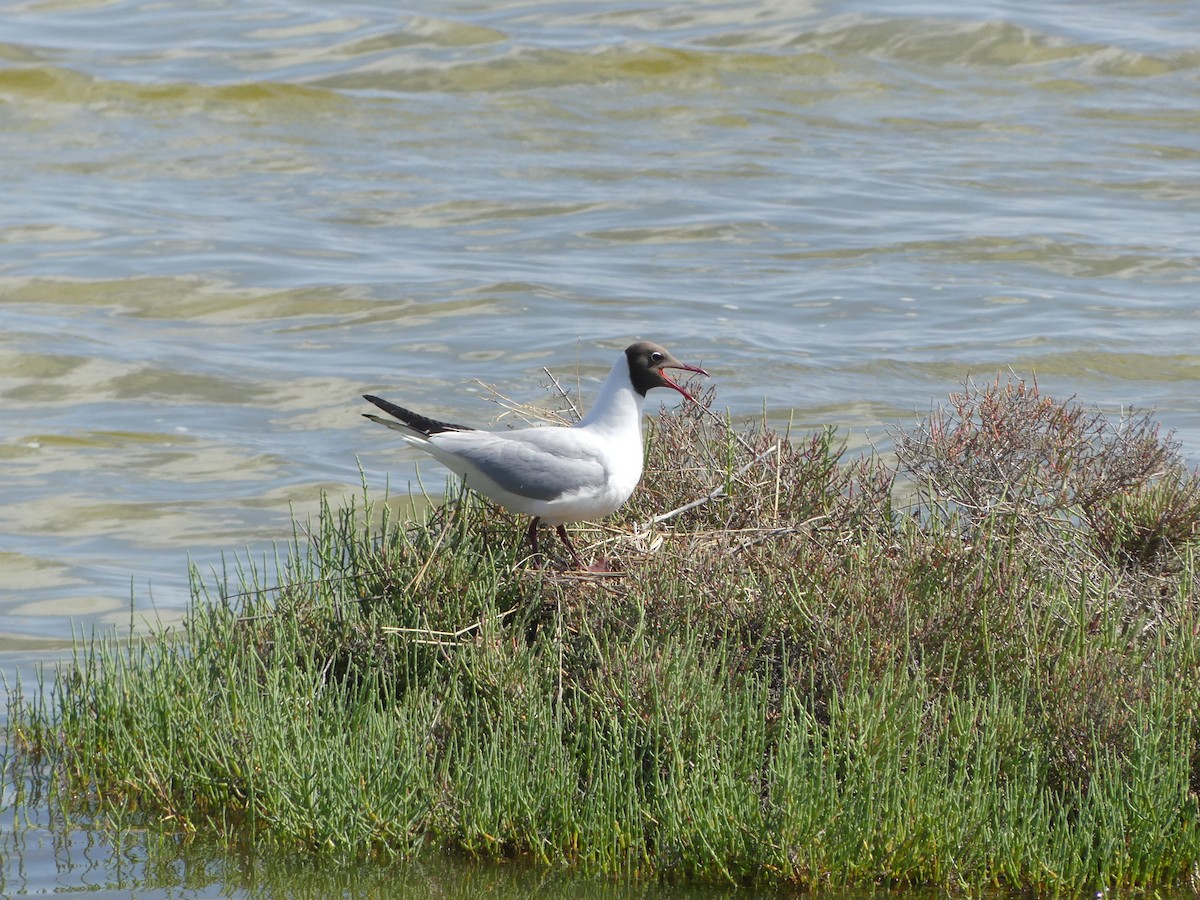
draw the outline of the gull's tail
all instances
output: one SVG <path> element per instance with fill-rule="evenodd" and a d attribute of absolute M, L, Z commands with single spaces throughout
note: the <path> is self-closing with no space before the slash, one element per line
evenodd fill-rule
<path fill-rule="evenodd" d="M 393 421 L 371 414 L 364 414 L 364 417 L 411 437 L 426 439 L 435 434 L 451 431 L 469 431 L 474 429 L 464 426 L 431 419 L 372 395 L 363 395 L 365 399 L 399 421 Z"/>

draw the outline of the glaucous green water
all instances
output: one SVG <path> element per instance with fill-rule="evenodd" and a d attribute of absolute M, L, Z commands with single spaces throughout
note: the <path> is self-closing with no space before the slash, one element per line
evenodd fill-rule
<path fill-rule="evenodd" d="M 415 457 L 358 417 L 367 389 L 447 419 L 487 425 L 498 416 L 475 379 L 524 401 L 543 397 L 544 366 L 589 398 L 617 352 L 634 337 L 654 338 L 713 373 L 719 405 L 808 427 L 835 424 L 876 445 L 962 381 L 1010 369 L 1111 411 L 1152 406 L 1192 459 L 1200 458 L 1200 307 L 1196 294 L 1200 257 L 1200 11 L 1191 3 L 717 2 L 633 6 L 615 2 L 286 3 L 29 0 L 0 10 L 0 649 L 49 654 L 79 628 L 130 622 L 131 614 L 173 621 L 186 604 L 186 558 L 208 570 L 229 550 L 264 555 L 326 491 L 336 497 L 368 485 L 403 490 L 416 477 Z M 440 490 L 441 471 L 424 465 L 424 482 Z"/>

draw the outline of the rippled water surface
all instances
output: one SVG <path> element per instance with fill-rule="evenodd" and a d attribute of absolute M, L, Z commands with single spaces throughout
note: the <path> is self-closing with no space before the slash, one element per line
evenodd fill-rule
<path fill-rule="evenodd" d="M 643 8 L 622 3 L 440 3 L 395 10 L 390 4 L 62 2 L 10 3 L 0 15 L 0 377 L 5 413 L 0 445 L 0 630 L 10 637 L 58 642 L 75 622 L 128 621 L 129 597 L 169 618 L 186 602 L 186 554 L 207 569 L 227 550 L 263 551 L 320 497 L 356 491 L 359 459 L 372 488 L 409 483 L 416 460 L 358 417 L 364 388 L 452 419 L 487 425 L 494 417 L 474 378 L 526 400 L 542 395 L 543 365 L 589 392 L 630 338 L 652 337 L 713 371 L 722 406 L 881 436 L 974 374 L 1036 373 L 1045 388 L 1113 408 L 1153 405 L 1195 458 L 1200 447 L 1197 263 L 1200 258 L 1200 7 L 1190 3 L 911 3 L 692 2 Z"/>
<path fill-rule="evenodd" d="M 222 0 L 49 0 L 0 6 L 0 648 L 50 651 L 78 628 L 130 621 L 130 610 L 175 618 L 187 602 L 186 556 L 207 570 L 227 551 L 267 552 L 327 492 L 336 499 L 359 489 L 359 462 L 373 492 L 414 478 L 416 458 L 358 416 L 367 389 L 440 417 L 485 425 L 495 419 L 476 378 L 524 401 L 543 396 L 543 365 L 590 396 L 618 351 L 634 337 L 651 337 L 712 371 L 722 407 L 850 429 L 858 440 L 880 440 L 973 375 L 1010 369 L 1109 410 L 1153 406 L 1192 459 L 1200 458 L 1200 6 L 1189 2 L 688 2 L 656 4 L 548 2 L 336 3 Z M 441 487 L 441 471 L 424 465 L 426 482 Z"/>
<path fill-rule="evenodd" d="M 356 489 L 360 459 L 371 487 L 409 483 L 415 459 L 357 417 L 367 388 L 440 416 L 487 425 L 495 414 L 472 381 L 480 378 L 523 400 L 540 396 L 543 365 L 589 391 L 631 337 L 653 337 L 713 371 L 722 406 L 882 435 L 973 374 L 1009 368 L 1108 409 L 1152 405 L 1194 458 L 1200 446 L 1197 262 L 1200 257 L 1200 8 L 1190 3 L 896 3 L 691 2 L 647 8 L 620 3 L 441 3 L 396 10 L 389 4 L 62 2 L 9 3 L 0 19 L 0 383 L 5 411 L 0 454 L 0 630 L 12 637 L 60 640 L 75 621 L 127 621 L 130 593 L 168 617 L 184 606 L 186 554 L 211 567 L 223 550 L 264 549 L 326 490 L 336 497 Z"/>

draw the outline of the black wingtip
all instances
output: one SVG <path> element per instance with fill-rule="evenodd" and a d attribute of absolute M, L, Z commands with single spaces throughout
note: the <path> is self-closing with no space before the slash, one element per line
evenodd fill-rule
<path fill-rule="evenodd" d="M 395 418 L 410 428 L 427 436 L 449 431 L 467 431 L 474 430 L 469 427 L 431 419 L 373 395 L 362 395 L 364 399 Z M 374 417 L 363 414 L 375 421 L 381 421 Z"/>

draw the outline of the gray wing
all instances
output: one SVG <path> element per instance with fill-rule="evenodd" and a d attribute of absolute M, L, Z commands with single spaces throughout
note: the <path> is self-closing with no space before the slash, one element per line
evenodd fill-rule
<path fill-rule="evenodd" d="M 607 474 L 600 454 L 578 445 L 564 428 L 536 428 L 515 432 L 510 435 L 477 431 L 437 434 L 430 439 L 431 450 L 447 450 L 508 492 L 537 500 L 551 501 L 567 493 L 599 491 L 603 488 Z"/>

